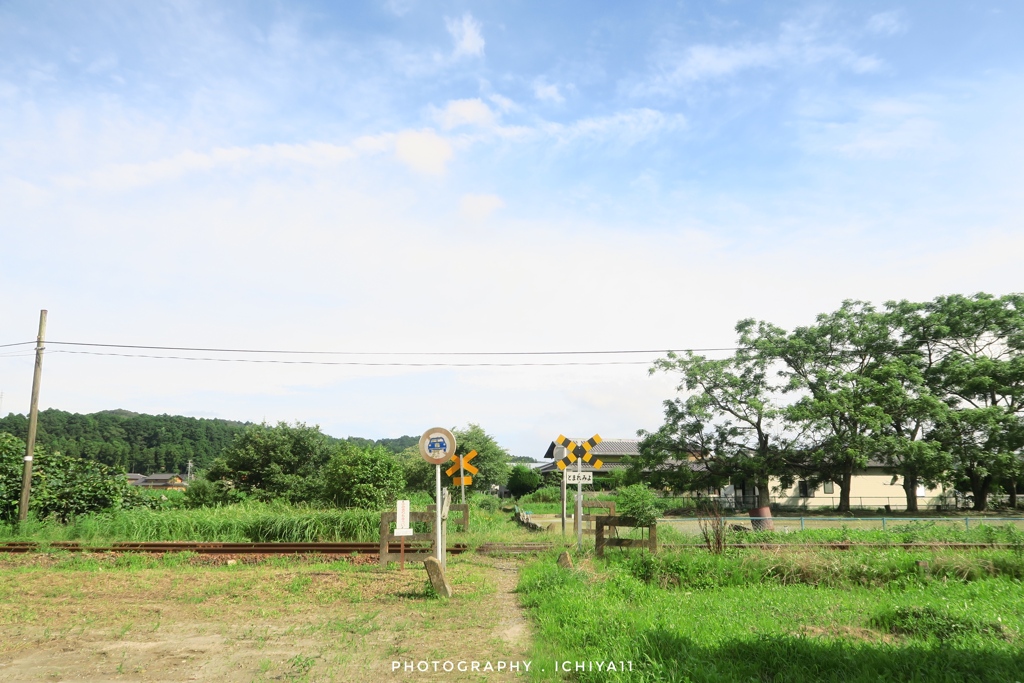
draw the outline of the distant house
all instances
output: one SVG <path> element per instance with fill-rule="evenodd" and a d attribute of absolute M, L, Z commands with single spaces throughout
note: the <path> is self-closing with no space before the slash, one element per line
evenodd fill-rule
<path fill-rule="evenodd" d="M 603 464 L 600 470 L 596 469 L 584 460 L 581 464 L 581 472 L 596 472 L 606 474 L 627 467 L 622 458 L 639 455 L 638 445 L 639 439 L 605 439 L 596 445 L 591 451 L 594 458 L 601 460 Z M 537 469 L 542 475 L 549 472 L 560 472 L 555 457 L 557 445 L 552 441 L 543 457 L 549 460 Z M 586 439 L 571 439 L 578 444 L 583 443 Z M 574 471 L 578 468 L 576 463 L 572 463 L 569 467 Z"/>
<path fill-rule="evenodd" d="M 865 468 L 854 473 L 851 485 L 851 508 L 889 508 L 895 510 L 906 509 L 906 497 L 900 477 L 892 474 L 883 462 L 870 461 Z M 828 481 L 813 487 L 807 480 L 797 480 L 792 487 L 783 488 L 777 476 L 769 479 L 771 504 L 784 508 L 811 509 L 836 509 L 841 497 L 838 485 Z M 598 472 L 596 476 L 627 468 L 624 458 L 639 455 L 639 439 L 606 439 L 592 449 L 592 453 L 604 463 L 600 470 L 596 470 L 586 462 L 582 462 L 582 472 Z M 702 497 L 717 498 L 724 507 L 740 509 L 755 507 L 757 488 L 737 482 L 721 488 L 703 492 Z M 920 485 L 917 491 L 919 509 L 956 507 L 956 501 L 954 492 Z M 537 470 L 542 473 L 559 472 L 555 458 L 556 444 L 552 441 L 543 457 L 548 461 Z M 692 461 L 669 461 L 663 467 L 687 467 L 698 469 L 702 464 Z M 568 468 L 575 471 L 577 466 L 574 462 Z M 578 444 L 583 440 L 573 439 Z"/>
<path fill-rule="evenodd" d="M 185 491 L 187 487 L 187 484 L 180 475 L 167 473 L 146 475 L 132 474 L 127 475 L 130 484 L 144 488 Z"/>

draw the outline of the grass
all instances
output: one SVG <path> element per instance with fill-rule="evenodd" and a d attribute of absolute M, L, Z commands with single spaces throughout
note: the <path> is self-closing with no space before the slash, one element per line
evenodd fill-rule
<path fill-rule="evenodd" d="M 136 681 L 167 680 L 238 680 L 353 681 L 399 679 L 391 670 L 393 660 L 459 659 L 467 653 L 489 660 L 523 658 L 525 645 L 504 641 L 502 621 L 515 598 L 499 588 L 494 561 L 471 554 L 449 557 L 449 578 L 457 593 L 452 599 L 438 599 L 429 589 L 423 567 L 413 566 L 404 572 L 348 563 L 275 558 L 256 565 L 198 566 L 165 556 L 51 553 L 0 556 L 0 669 L 4 680 L 37 680 L 36 669 L 42 661 L 56 679 L 79 676 L 83 670 L 104 681 L 123 674 Z M 445 677 L 454 681 L 477 679 L 466 675 Z"/>
<path fill-rule="evenodd" d="M 81 516 L 64 525 L 53 521 L 30 521 L 23 525 L 0 525 L 0 542 L 17 540 L 52 541 L 79 541 L 96 544 L 118 541 L 318 542 L 379 542 L 380 514 L 372 511 L 353 509 L 322 509 L 282 504 L 246 503 L 216 508 L 151 510 L 139 509 Z M 454 522 L 449 524 L 449 542 L 466 542 L 474 546 L 487 541 L 522 541 L 526 534 L 510 522 L 511 515 L 499 511 L 489 512 L 473 507 L 471 511 L 471 534 L 457 532 Z"/>
<path fill-rule="evenodd" d="M 519 590 L 537 625 L 533 662 L 632 662 L 632 671 L 572 671 L 574 681 L 1022 681 L 1024 612 L 1020 558 L 1010 551 L 917 554 L 885 549 L 859 553 L 805 552 L 786 557 L 752 550 L 717 556 L 689 552 L 658 558 L 653 568 L 640 553 L 616 553 L 605 562 L 582 558 L 582 569 L 568 570 L 557 567 L 552 556 L 537 561 L 522 571 Z M 535 680 L 561 680 L 550 665 L 536 674 Z M 923 558 L 930 563 L 927 575 L 915 563 Z"/>

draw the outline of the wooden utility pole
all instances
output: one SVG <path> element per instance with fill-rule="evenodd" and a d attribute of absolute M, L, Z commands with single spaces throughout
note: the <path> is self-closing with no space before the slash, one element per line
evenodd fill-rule
<path fill-rule="evenodd" d="M 38 420 L 38 401 L 41 378 L 47 311 L 41 309 L 39 322 L 29 417 L 28 432 L 26 442 L 26 453 L 24 459 L 23 479 L 19 509 L 19 522 L 27 521 L 31 483 L 33 458 Z"/>

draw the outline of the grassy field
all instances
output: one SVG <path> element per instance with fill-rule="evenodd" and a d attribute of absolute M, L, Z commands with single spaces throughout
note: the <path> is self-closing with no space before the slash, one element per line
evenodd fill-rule
<path fill-rule="evenodd" d="M 0 556 L 0 680 L 13 682 L 64 681 L 252 681 L 481 680 L 480 674 L 395 671 L 393 662 L 476 659 L 495 663 L 524 660 L 530 634 L 514 593 L 517 567 L 506 561 L 468 555 L 450 557 L 448 574 L 457 594 L 450 601 L 436 598 L 420 565 L 411 565 L 405 572 L 352 563 L 279 558 L 256 565 L 209 563 L 218 559 L 178 554 L 161 556 L 44 554 Z M 489 680 L 512 680 L 507 671 L 487 676 Z"/>
<path fill-rule="evenodd" d="M 421 564 L 402 572 L 376 567 L 374 556 L 330 562 L 315 558 L 266 560 L 258 564 L 185 554 L 160 556 L 45 553 L 0 556 L 0 680 L 219 681 L 351 681 L 372 679 L 513 680 L 513 673 L 391 671 L 392 661 L 531 661 L 528 679 L 541 681 L 1024 681 L 1024 533 L 1014 525 L 958 525 L 910 521 L 877 528 L 844 527 L 753 533 L 730 532 L 729 541 L 787 543 L 783 550 L 745 549 L 714 555 L 698 548 L 668 548 L 657 554 L 614 550 L 598 561 L 586 550 L 572 571 L 555 566 L 556 550 L 526 561 L 468 554 L 452 557 L 449 566 L 457 597 L 442 601 L 428 588 Z M 108 541 L 125 540 L 201 540 L 256 541 L 377 540 L 377 513 L 249 504 L 210 510 L 141 510 L 83 517 L 65 526 L 43 522 L 0 531 L 8 539 Z M 562 546 L 559 533 L 530 533 L 511 522 L 509 513 L 472 508 L 472 533 L 450 532 L 450 543 L 547 541 Z M 904 549 L 898 544 L 923 541 L 1006 543 L 1010 548 L 965 551 Z M 659 539 L 680 546 L 701 544 L 695 533 L 660 525 Z M 846 540 L 890 544 L 894 547 L 836 551 L 806 544 Z"/>
<path fill-rule="evenodd" d="M 534 680 L 641 681 L 1024 681 L 1024 592 L 1019 578 L 1024 575 L 1024 557 L 1011 551 L 911 553 L 898 549 L 849 553 L 795 550 L 784 553 L 738 552 L 721 556 L 692 552 L 655 558 L 639 553 L 615 553 L 605 561 L 584 560 L 577 570 L 560 569 L 550 557 L 532 564 L 521 575 L 520 592 L 536 626 L 533 661 L 568 662 L 573 673 L 538 672 Z M 627 671 L 598 671 L 599 661 L 607 669 L 607 662 L 625 663 Z"/>

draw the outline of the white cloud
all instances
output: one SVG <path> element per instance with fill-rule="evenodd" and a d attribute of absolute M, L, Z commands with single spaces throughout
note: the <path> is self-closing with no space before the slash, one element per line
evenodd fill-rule
<path fill-rule="evenodd" d="M 481 127 L 489 127 L 495 124 L 495 115 L 488 105 L 478 98 L 449 101 L 443 110 L 435 111 L 435 119 L 442 128 L 448 130 L 465 125 L 473 125 Z"/>
<path fill-rule="evenodd" d="M 431 130 L 426 129 L 421 131 L 403 131 L 396 136 L 395 143 L 395 151 L 397 158 L 414 170 L 418 172 L 430 175 L 440 175 L 444 173 L 447 162 L 451 159 L 453 152 L 452 148 L 448 141 Z"/>
<path fill-rule="evenodd" d="M 933 158 L 944 155 L 951 145 L 944 138 L 942 127 L 932 111 L 933 106 L 925 102 L 909 100 L 881 99 L 862 102 L 847 103 L 827 102 L 808 107 L 801 125 L 804 146 L 813 152 L 837 154 L 851 158 L 891 158 L 912 153 Z"/>
<path fill-rule="evenodd" d="M 536 81 L 533 87 L 535 97 L 540 100 L 560 104 L 564 102 L 565 98 L 561 93 L 557 85 L 545 83 L 544 81 Z"/>
<path fill-rule="evenodd" d="M 540 130 L 564 143 L 583 138 L 615 140 L 629 144 L 634 144 L 662 133 L 678 131 L 686 128 L 686 118 L 678 114 L 668 115 L 653 109 L 642 108 L 628 110 L 604 117 L 593 117 L 580 119 L 570 124 L 544 124 Z"/>
<path fill-rule="evenodd" d="M 491 94 L 487 98 L 503 112 L 508 112 L 518 110 L 519 108 L 513 100 L 499 94 Z"/>
<path fill-rule="evenodd" d="M 482 24 L 474 19 L 471 14 L 467 13 L 459 19 L 446 18 L 446 27 L 455 42 L 453 56 L 457 57 L 466 56 L 483 56 L 485 44 L 481 31 Z"/>
<path fill-rule="evenodd" d="M 775 69 L 791 66 L 806 66 L 827 63 L 835 63 L 859 74 L 877 70 L 884 65 L 874 56 L 861 54 L 840 42 L 822 40 L 817 22 L 788 21 L 781 25 L 778 37 L 774 41 L 746 42 L 722 45 L 714 44 L 696 44 L 683 48 L 676 45 L 665 45 L 652 57 L 650 73 L 627 88 L 635 95 L 672 95 L 697 82 L 724 78 L 755 69 Z"/>
<path fill-rule="evenodd" d="M 867 28 L 870 32 L 883 35 L 896 35 L 907 31 L 907 23 L 901 11 L 886 11 L 871 16 L 867 24 Z"/>
<path fill-rule="evenodd" d="M 460 215 L 467 220 L 474 222 L 481 222 L 487 219 L 495 211 L 505 206 L 505 202 L 498 195 L 492 194 L 466 194 L 460 200 Z"/>

